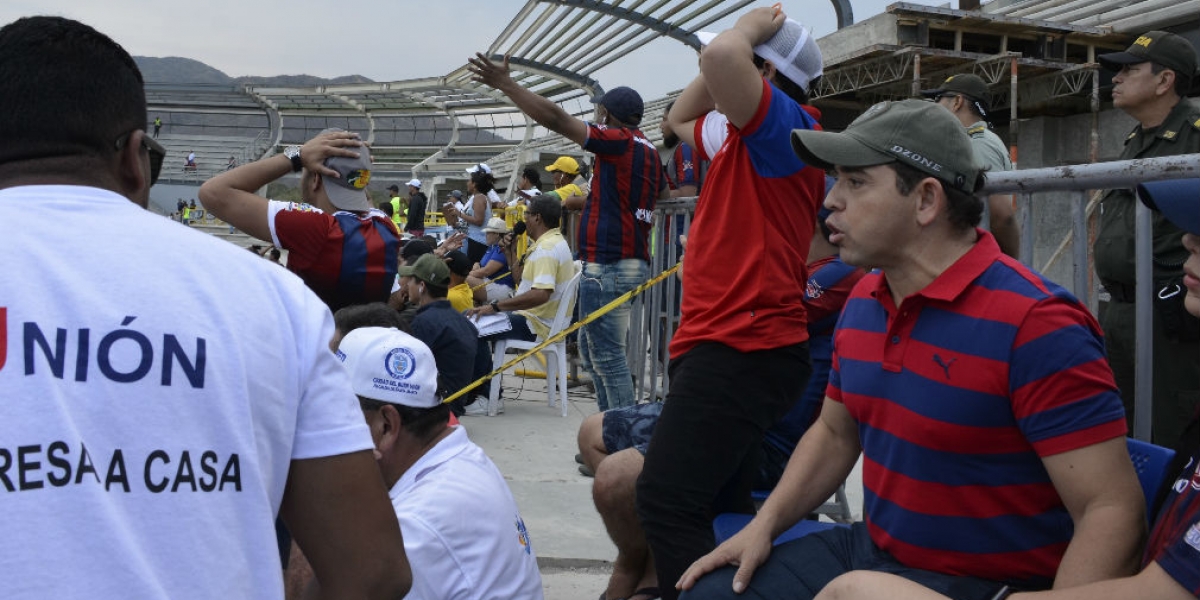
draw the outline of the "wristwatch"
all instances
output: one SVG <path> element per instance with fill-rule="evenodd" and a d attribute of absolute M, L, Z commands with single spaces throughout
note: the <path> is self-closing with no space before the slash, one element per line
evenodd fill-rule
<path fill-rule="evenodd" d="M 496 313 L 502 312 L 501 311 L 498 306 L 498 301 L 493 301 L 489 303 L 489 304 Z"/>
<path fill-rule="evenodd" d="M 298 172 L 302 170 L 302 165 L 300 153 L 302 148 L 298 145 L 292 145 L 285 148 L 283 152 L 283 155 L 288 158 L 291 162 L 293 172 Z"/>

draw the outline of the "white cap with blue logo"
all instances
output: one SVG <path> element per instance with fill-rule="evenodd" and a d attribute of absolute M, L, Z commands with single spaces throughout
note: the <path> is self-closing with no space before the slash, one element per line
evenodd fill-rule
<path fill-rule="evenodd" d="M 425 344 L 416 338 L 395 328 L 365 327 L 352 330 L 340 342 L 337 353 L 349 375 L 354 393 L 368 399 L 417 408 L 434 408 L 440 403 L 437 392 L 438 373 L 432 352 Z"/>

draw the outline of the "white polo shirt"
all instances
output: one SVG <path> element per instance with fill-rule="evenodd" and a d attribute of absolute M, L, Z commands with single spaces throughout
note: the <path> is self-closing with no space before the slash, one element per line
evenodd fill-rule
<path fill-rule="evenodd" d="M 511 493 L 500 472 L 483 450 L 470 441 L 464 428 L 455 427 L 453 432 L 432 448 L 411 467 L 391 489 L 390 495 L 400 523 L 406 552 L 413 575 L 413 586 L 405 600 L 507 600 L 511 599 L 538 600 L 543 598 L 541 578 L 529 536 Z"/>

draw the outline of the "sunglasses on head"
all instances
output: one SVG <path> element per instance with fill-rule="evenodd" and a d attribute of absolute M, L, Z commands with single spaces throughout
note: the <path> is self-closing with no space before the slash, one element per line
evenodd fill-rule
<path fill-rule="evenodd" d="M 150 160 L 150 184 L 153 185 L 158 181 L 166 154 L 166 149 L 153 138 L 144 135 L 140 145 L 148 151 Z M 123 135 L 116 140 L 116 148 L 119 150 L 125 147 L 133 133 L 140 130 L 133 130 Z"/>

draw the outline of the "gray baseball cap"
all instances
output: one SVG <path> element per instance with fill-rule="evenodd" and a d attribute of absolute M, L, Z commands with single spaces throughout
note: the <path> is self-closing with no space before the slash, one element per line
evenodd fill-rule
<path fill-rule="evenodd" d="M 975 161 L 972 145 L 964 127 L 950 112 L 931 102 L 914 99 L 900 101 L 882 102 L 871 107 L 856 119 L 841 133 L 796 129 L 792 135 L 793 150 L 806 163 L 819 168 L 846 167 L 865 167 L 896 162 L 907 165 L 940 180 L 947 186 L 973 194 L 982 169 Z"/>
<path fill-rule="evenodd" d="M 366 212 L 372 208 L 364 189 L 369 182 L 371 174 L 372 161 L 369 148 L 365 145 L 353 149 L 360 155 L 356 158 L 346 157 L 329 157 L 322 164 L 338 173 L 339 177 L 335 178 L 322 175 L 323 185 L 332 204 L 339 209 L 358 212 Z M 330 128 L 321 132 L 345 131 L 339 128 Z"/>

